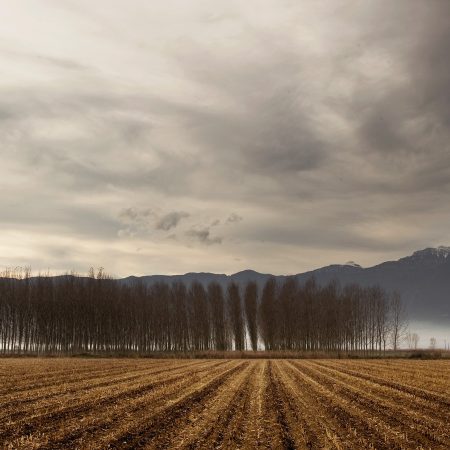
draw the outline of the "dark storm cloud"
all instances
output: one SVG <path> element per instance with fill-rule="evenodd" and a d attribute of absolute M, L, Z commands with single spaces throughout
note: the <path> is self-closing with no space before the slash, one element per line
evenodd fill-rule
<path fill-rule="evenodd" d="M 215 53 L 202 52 L 200 48 L 191 49 L 188 42 L 177 51 L 178 58 L 183 64 L 183 71 L 198 83 L 211 88 L 229 101 L 234 107 L 217 112 L 209 108 L 193 107 L 186 118 L 192 134 L 199 143 L 217 156 L 218 160 L 247 172 L 275 176 L 309 170 L 320 167 L 326 158 L 324 143 L 310 112 L 302 103 L 303 87 L 297 82 L 302 73 L 301 59 L 290 53 L 278 48 L 273 48 L 268 44 L 267 52 L 260 61 L 259 55 L 251 57 L 240 52 L 228 58 L 222 58 Z M 241 46 L 245 48 L 250 44 L 243 42 Z"/>

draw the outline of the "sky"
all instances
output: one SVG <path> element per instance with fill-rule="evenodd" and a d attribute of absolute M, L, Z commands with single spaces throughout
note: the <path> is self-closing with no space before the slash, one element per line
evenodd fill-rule
<path fill-rule="evenodd" d="M 0 27 L 0 267 L 29 266 L 35 271 L 86 273 L 90 266 L 99 267 L 116 276 L 203 271 L 231 273 L 248 268 L 276 274 L 294 274 L 329 264 L 353 260 L 365 267 L 411 254 L 415 249 L 450 244 L 450 57 L 450 2 L 446 0 L 311 1 L 257 0 L 172 0 L 158 1 L 136 0 L 18 0 L 2 2 Z"/>

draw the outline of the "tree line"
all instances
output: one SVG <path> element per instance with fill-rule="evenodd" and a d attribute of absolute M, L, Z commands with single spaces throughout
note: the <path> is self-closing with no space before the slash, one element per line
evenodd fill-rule
<path fill-rule="evenodd" d="M 31 277 L 29 271 L 3 273 L 0 279 L 0 351 L 4 353 L 63 354 L 96 353 L 128 354 L 133 353 L 249 350 L 284 351 L 360 351 L 367 353 L 381 352 L 389 348 L 397 349 L 405 331 L 404 307 L 398 293 L 390 294 L 378 286 L 364 287 L 354 284 L 342 287 L 335 281 L 321 287 L 313 278 L 300 285 L 295 278 L 287 278 L 281 284 L 271 277 L 260 290 L 256 282 L 248 282 L 244 287 L 231 281 L 225 288 L 214 281 L 206 287 L 196 281 L 189 285 L 178 282 L 173 284 L 159 283 L 147 285 L 138 280 L 127 283 L 109 277 L 100 269 L 97 274 L 91 269 L 88 278 L 73 274 L 57 277 L 46 275 Z"/>

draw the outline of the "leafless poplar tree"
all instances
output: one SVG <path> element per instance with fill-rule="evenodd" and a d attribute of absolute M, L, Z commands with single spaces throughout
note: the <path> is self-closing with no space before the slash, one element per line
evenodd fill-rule
<path fill-rule="evenodd" d="M 245 333 L 244 320 L 242 308 L 240 292 L 239 287 L 236 283 L 232 282 L 228 286 L 227 298 L 228 302 L 228 310 L 230 327 L 233 337 L 235 350 L 242 351 L 245 349 Z"/>
<path fill-rule="evenodd" d="M 408 325 L 406 315 L 406 311 L 400 295 L 398 292 L 394 292 L 391 296 L 390 301 L 390 336 L 392 344 L 393 349 L 397 350 L 402 339 L 404 339 L 406 335 Z"/>
<path fill-rule="evenodd" d="M 255 282 L 249 282 L 246 287 L 244 299 L 245 303 L 245 310 L 247 326 L 251 347 L 253 351 L 257 351 L 258 345 L 258 332 L 257 323 L 258 301 L 258 288 Z"/>
<path fill-rule="evenodd" d="M 112 279 L 102 270 L 91 269 L 86 277 L 70 274 L 54 278 L 45 273 L 32 278 L 29 269 L 5 271 L 0 278 L 0 351 L 4 353 L 66 354 L 90 352 L 118 354 L 160 352 L 183 352 L 192 351 L 245 349 L 245 334 L 247 329 L 251 348 L 257 350 L 260 337 L 266 350 L 337 351 L 362 351 L 366 354 L 384 351 L 389 341 L 396 350 L 405 330 L 404 307 L 398 294 L 389 295 L 378 286 L 365 288 L 355 285 L 341 287 L 335 282 L 320 287 L 312 278 L 301 286 L 291 277 L 278 286 L 274 277 L 265 282 L 259 302 L 257 285 L 253 282 L 246 284 L 243 302 L 238 283 L 228 284 L 226 300 L 221 286 L 216 283 L 209 284 L 207 292 L 202 284 L 195 282 L 188 287 L 181 283 L 147 285 L 138 280 L 127 283 Z M 419 337 L 415 333 L 408 338 L 409 348 L 417 348 Z"/>
<path fill-rule="evenodd" d="M 228 340 L 226 312 L 222 287 L 218 283 L 214 282 L 208 286 L 208 295 L 212 313 L 212 323 L 215 349 L 221 351 L 229 350 L 230 348 Z"/>

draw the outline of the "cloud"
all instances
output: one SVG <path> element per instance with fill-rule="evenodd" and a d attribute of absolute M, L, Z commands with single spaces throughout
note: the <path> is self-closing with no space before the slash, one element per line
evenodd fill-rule
<path fill-rule="evenodd" d="M 189 4 L 176 0 L 143 3 L 131 8 L 116 0 L 72 3 L 45 1 L 22 4 L 12 1 L 1 12 L 5 25 L 0 32 L 0 136 L 1 224 L 0 255 L 46 268 L 59 257 L 58 267 L 85 269 L 82 260 L 124 274 L 131 271 L 239 270 L 236 257 L 246 266 L 265 271 L 297 272 L 335 261 L 356 260 L 365 265 L 407 254 L 417 248 L 450 243 L 450 214 L 444 207 L 450 200 L 449 102 L 450 70 L 448 54 L 450 3 L 401 0 L 354 3 L 338 2 L 331 8 L 318 2 L 236 1 Z M 53 240 L 61 241 L 65 252 L 53 252 Z M 136 256 L 135 247 L 144 249 Z"/>
<path fill-rule="evenodd" d="M 233 213 L 227 218 L 226 223 L 228 224 L 237 223 L 243 220 L 243 217 L 235 213 Z"/>
<path fill-rule="evenodd" d="M 118 230 L 117 236 L 121 238 L 134 237 L 141 234 L 148 234 L 154 226 L 152 224 L 157 216 L 153 210 L 149 208 L 143 208 L 130 207 L 126 208 L 123 208 L 119 213 L 118 217 L 122 226 L 126 225 Z"/>
<path fill-rule="evenodd" d="M 155 213 L 149 208 L 140 209 L 133 207 L 128 207 L 130 208 L 125 208 L 120 211 L 119 216 L 120 218 L 134 222 L 139 222 L 146 221 L 150 218 L 155 217 Z"/>
<path fill-rule="evenodd" d="M 166 213 L 158 213 L 150 208 L 145 208 L 129 207 L 121 210 L 118 216 L 121 222 L 127 225 L 126 227 L 119 230 L 118 235 L 120 237 L 132 237 L 142 233 L 147 234 L 154 230 L 168 231 L 177 226 L 181 220 L 190 216 L 190 214 L 184 211 L 173 211 Z"/>
<path fill-rule="evenodd" d="M 218 236 L 212 237 L 211 236 L 210 229 L 206 228 L 202 229 L 193 229 L 189 230 L 186 232 L 186 236 L 187 236 L 194 239 L 194 240 L 206 245 L 221 244 L 223 239 L 223 238 Z"/>
<path fill-rule="evenodd" d="M 57 68 L 67 70 L 72 70 L 82 72 L 91 70 L 91 68 L 72 60 L 62 57 L 55 57 L 43 55 L 36 53 L 35 54 L 24 51 L 20 51 L 16 50 L 14 51 L 7 48 L 0 48 L 0 53 L 11 59 L 16 59 L 25 61 L 29 61 L 31 64 L 36 63 L 43 66 L 48 70 L 50 69 Z"/>
<path fill-rule="evenodd" d="M 166 214 L 158 219 L 156 223 L 156 229 L 167 231 L 171 229 L 176 227 L 181 220 L 190 216 L 190 214 L 186 212 L 182 211 L 173 211 Z"/>

